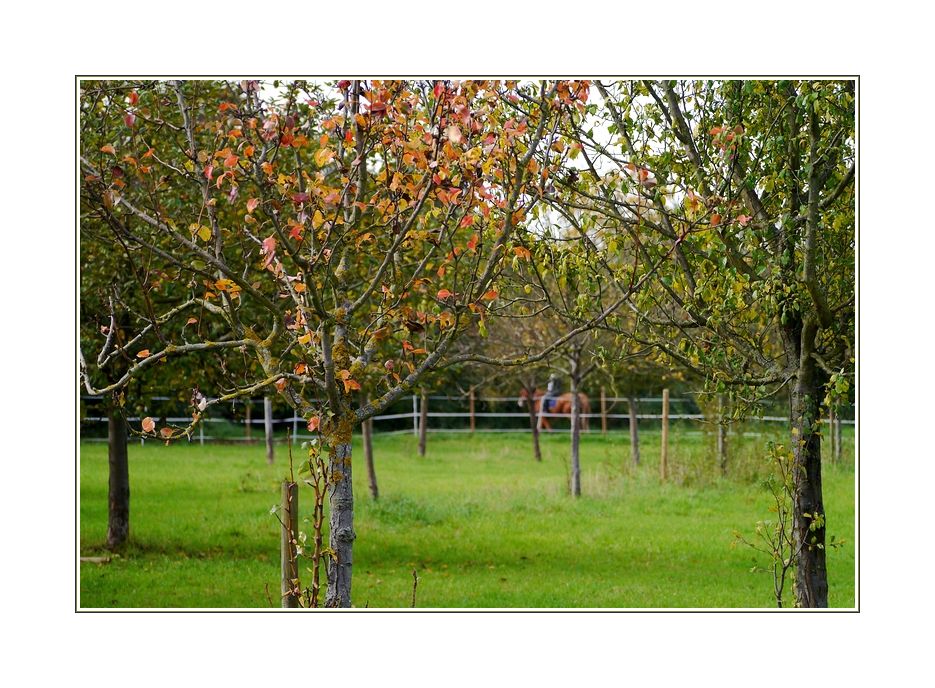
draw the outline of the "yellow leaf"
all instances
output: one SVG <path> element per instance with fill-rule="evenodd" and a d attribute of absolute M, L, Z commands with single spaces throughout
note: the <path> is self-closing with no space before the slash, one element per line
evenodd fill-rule
<path fill-rule="evenodd" d="M 334 156 L 334 152 L 327 148 L 320 148 L 316 153 L 314 157 L 316 164 L 320 167 L 326 165 Z"/>
<path fill-rule="evenodd" d="M 200 238 L 205 242 L 209 241 L 212 235 L 211 228 L 203 225 L 198 227 L 197 233 Z"/>

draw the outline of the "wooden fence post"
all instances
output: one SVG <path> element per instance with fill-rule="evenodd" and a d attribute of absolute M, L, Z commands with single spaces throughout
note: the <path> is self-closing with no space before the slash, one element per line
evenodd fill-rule
<path fill-rule="evenodd" d="M 426 450 L 427 419 L 428 413 L 428 397 L 424 388 L 421 393 L 420 419 L 419 424 L 419 437 L 418 450 L 420 456 L 425 456 Z"/>
<path fill-rule="evenodd" d="M 473 385 L 469 391 L 469 402 L 470 424 L 470 432 L 473 434 L 475 431 L 475 391 Z"/>
<path fill-rule="evenodd" d="M 667 463 L 669 408 L 669 391 L 667 388 L 663 390 L 662 401 L 662 416 L 661 439 L 661 451 L 660 474 L 662 481 L 667 480 Z"/>
<path fill-rule="evenodd" d="M 245 403 L 245 434 L 247 443 L 252 443 L 253 439 L 252 438 L 252 400 L 246 398 Z"/>
<path fill-rule="evenodd" d="M 299 579 L 297 558 L 298 502 L 297 483 L 283 480 L 282 489 L 281 518 L 282 522 L 281 535 L 281 607 L 286 608 L 299 608 Z"/>
<path fill-rule="evenodd" d="M 602 434 L 606 435 L 607 431 L 607 408 L 605 387 L 602 386 L 600 390 L 601 397 L 600 401 L 601 407 L 601 418 Z"/>
<path fill-rule="evenodd" d="M 273 434 L 272 423 L 272 404 L 270 396 L 264 396 L 264 422 L 266 449 L 266 457 L 269 464 L 273 464 L 274 456 Z"/>
<path fill-rule="evenodd" d="M 413 431 L 414 435 L 419 436 L 419 419 L 417 399 L 416 395 L 412 395 L 412 409 L 413 427 Z"/>

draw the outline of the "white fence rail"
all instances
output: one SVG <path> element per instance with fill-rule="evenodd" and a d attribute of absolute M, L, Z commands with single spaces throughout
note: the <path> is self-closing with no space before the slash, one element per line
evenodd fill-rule
<path fill-rule="evenodd" d="M 475 419 L 529 419 L 528 411 L 453 411 L 432 411 L 430 407 L 426 412 L 427 419 L 466 419 L 470 421 L 472 428 L 432 428 L 427 423 L 426 432 L 463 433 L 467 432 L 496 433 L 531 432 L 527 423 L 520 427 L 495 428 L 475 426 Z M 198 436 L 188 440 L 201 442 L 220 440 L 231 442 L 254 442 L 259 440 L 259 432 L 257 437 L 248 436 L 247 427 L 264 425 L 266 420 L 262 415 L 258 418 L 204 418 L 198 426 Z M 383 430 L 385 434 L 408 433 L 418 434 L 421 412 L 420 397 L 412 395 L 412 411 L 373 416 L 374 422 L 410 419 L 413 427 L 393 430 Z M 297 440 L 314 439 L 314 435 L 305 433 L 306 419 L 294 415 L 287 417 L 269 419 L 272 425 L 291 425 L 291 436 Z M 246 429 L 243 436 L 235 437 L 205 435 L 205 424 L 230 424 L 242 426 Z M 629 423 L 630 413 L 591 412 L 580 414 L 582 418 L 593 420 L 625 420 Z M 473 399 L 473 403 L 518 403 L 522 397 L 478 397 Z M 668 413 L 668 420 L 702 421 L 706 420 L 705 414 L 696 413 Z M 746 421 L 777 423 L 788 423 L 788 417 L 771 415 L 747 416 Z M 425 397 L 430 401 L 468 401 L 466 396 L 433 395 Z M 654 421 L 663 419 L 663 413 L 636 413 L 637 421 Z M 170 423 L 189 423 L 191 418 L 187 416 L 160 416 L 159 420 Z M 637 406 L 662 403 L 662 397 L 644 397 L 635 399 Z M 236 403 L 262 409 L 265 401 L 261 399 L 240 400 Z M 690 398 L 669 398 L 669 406 L 694 404 L 694 400 Z M 106 423 L 109 419 L 104 416 L 87 416 L 81 421 L 91 423 Z M 623 397 L 604 397 L 605 404 L 629 403 L 630 399 Z M 568 414 L 543 413 L 537 414 L 544 418 L 569 419 Z M 150 397 L 150 401 L 182 403 L 176 399 L 168 397 Z M 127 422 L 136 423 L 142 421 L 141 416 L 127 417 Z M 85 441 L 106 441 L 106 438 L 87 437 Z M 841 424 L 854 425 L 854 420 L 840 419 Z M 100 400 L 102 397 L 81 397 L 86 401 Z M 590 432 L 601 432 L 599 428 L 590 428 Z"/>

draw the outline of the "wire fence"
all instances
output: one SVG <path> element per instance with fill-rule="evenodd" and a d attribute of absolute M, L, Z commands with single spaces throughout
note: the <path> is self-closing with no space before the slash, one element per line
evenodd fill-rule
<path fill-rule="evenodd" d="M 384 434 L 412 433 L 418 436 L 423 415 L 426 419 L 426 432 L 470 433 L 501 433 L 532 432 L 529 409 L 519 407 L 522 397 L 502 396 L 477 397 L 470 395 L 429 395 L 425 397 L 426 409 L 422 409 L 422 397 L 415 395 L 397 400 L 385 413 L 373 417 L 374 431 Z M 256 442 L 264 439 L 267 421 L 275 441 L 285 440 L 286 432 L 299 441 L 316 437 L 306 429 L 307 420 L 297 416 L 285 406 L 265 405 L 263 398 L 238 400 L 222 407 L 213 407 L 212 415 L 201 420 L 189 442 Z M 641 426 L 659 423 L 665 417 L 671 422 L 698 426 L 695 431 L 704 432 L 704 425 L 731 424 L 736 421 L 715 413 L 704 414 L 696 395 L 668 399 L 668 414 L 663 407 L 663 397 L 611 397 L 603 395 L 591 399 L 591 412 L 580 414 L 589 423 L 586 432 L 607 432 L 628 431 L 631 420 L 629 405 L 632 401 L 637 409 L 633 416 Z M 139 411 L 128 415 L 125 421 L 138 427 L 144 417 L 151 417 L 160 425 L 174 424 L 184 426 L 191 422 L 185 403 L 176 398 L 155 396 L 147 399 Z M 106 441 L 108 420 L 102 397 L 81 397 L 82 412 L 80 426 L 81 439 L 87 441 Z M 747 415 L 742 422 L 788 423 L 782 403 L 775 402 L 762 408 L 759 413 Z M 569 415 L 544 412 L 537 415 L 560 427 L 569 428 Z M 854 405 L 844 405 L 836 411 L 841 424 L 854 425 Z M 265 408 L 270 408 L 270 419 L 265 418 Z"/>

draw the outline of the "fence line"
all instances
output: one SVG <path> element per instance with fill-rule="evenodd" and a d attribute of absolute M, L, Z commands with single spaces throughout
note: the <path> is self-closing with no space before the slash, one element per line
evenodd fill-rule
<path fill-rule="evenodd" d="M 298 441 L 317 440 L 317 435 L 299 434 L 299 429 L 305 430 L 306 419 L 294 415 L 283 418 L 249 418 L 244 419 L 204 418 L 198 428 L 197 438 L 189 437 L 189 442 L 197 441 L 202 444 L 206 441 L 219 440 L 231 442 L 255 442 L 248 431 L 246 437 L 215 437 L 204 433 L 205 424 L 220 423 L 242 426 L 248 429 L 254 425 L 266 424 L 275 425 L 292 424 L 292 437 Z M 470 428 L 431 428 L 426 421 L 425 432 L 470 433 L 524 433 L 532 431 L 525 423 L 522 427 L 506 428 L 477 428 L 474 423 L 475 418 L 529 419 L 529 412 L 503 412 L 474 411 L 471 403 L 471 411 L 433 411 L 426 409 L 425 418 L 464 418 L 470 420 Z M 423 412 L 418 396 L 411 395 L 411 411 L 373 416 L 373 421 L 412 420 L 412 427 L 382 431 L 382 434 L 399 434 L 414 433 L 418 435 Z M 609 420 L 630 420 L 630 413 L 582 413 L 581 418 Z M 715 419 L 697 413 L 667 414 L 668 420 L 706 421 L 716 423 Z M 745 421 L 779 423 L 788 423 L 788 417 L 764 415 L 747 417 Z M 474 397 L 473 402 L 505 402 L 518 401 L 520 397 Z M 465 396 L 437 395 L 427 397 L 428 400 L 447 401 L 461 401 L 470 400 Z M 665 415 L 654 413 L 636 413 L 635 420 L 661 420 Z M 172 416 L 159 419 L 171 423 L 187 423 L 192 420 L 190 416 Z M 88 416 L 82 422 L 106 422 L 109 418 L 101 416 Z M 567 414 L 541 412 L 543 418 L 569 418 Z M 663 402 L 662 398 L 645 397 L 636 399 L 637 403 Z M 262 404 L 264 399 L 239 400 L 243 405 Z M 150 397 L 150 401 L 179 401 L 170 397 Z M 669 403 L 685 403 L 694 401 L 687 398 L 669 399 Z M 630 401 L 626 398 L 604 397 L 605 402 Z M 846 425 L 854 425 L 856 421 L 838 418 L 836 422 Z M 126 418 L 131 422 L 139 422 L 142 417 L 135 416 Z M 106 441 L 106 438 L 84 438 L 89 441 Z M 101 399 L 101 397 L 81 397 L 87 400 Z M 682 431 L 692 435 L 703 431 Z M 744 436 L 761 434 L 744 432 Z M 269 440 L 275 439 L 270 430 Z"/>

